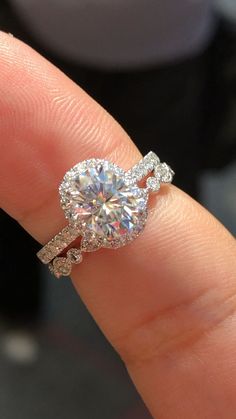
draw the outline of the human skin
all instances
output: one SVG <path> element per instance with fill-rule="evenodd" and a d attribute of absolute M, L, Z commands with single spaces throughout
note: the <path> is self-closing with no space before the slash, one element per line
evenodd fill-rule
<path fill-rule="evenodd" d="M 129 245 L 117 250 L 103 250 L 85 255 L 83 263 L 73 268 L 72 280 L 77 290 L 101 329 L 124 361 L 133 380 L 154 418 L 163 419 L 232 419 L 236 418 L 236 246 L 234 238 L 216 219 L 197 203 L 174 186 L 163 186 L 161 192 L 152 197 L 150 204 L 151 209 L 146 227 L 142 235 Z M 77 162 L 93 157 L 108 159 L 127 169 L 139 160 L 140 154 L 128 136 L 112 118 L 84 92 L 51 64 L 21 42 L 1 32 L 0 37 L 0 199 L 1 207 L 19 222 L 32 235 L 43 245 L 66 224 L 58 199 L 58 186 L 65 172 Z M 13 252 L 17 251 L 12 237 Z"/>

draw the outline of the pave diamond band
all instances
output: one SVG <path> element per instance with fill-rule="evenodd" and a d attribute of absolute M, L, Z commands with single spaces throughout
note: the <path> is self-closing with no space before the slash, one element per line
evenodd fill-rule
<path fill-rule="evenodd" d="M 150 152 L 127 172 L 107 160 L 95 159 L 86 160 L 76 165 L 66 173 L 59 188 L 61 206 L 69 223 L 36 254 L 44 264 L 49 264 L 49 269 L 57 277 L 69 275 L 73 265 L 81 262 L 83 258 L 82 252 L 89 252 L 97 250 L 102 247 L 114 249 L 126 245 L 137 237 L 143 230 L 147 221 L 148 209 L 147 205 L 150 192 L 156 192 L 160 189 L 161 183 L 172 183 L 174 172 L 166 163 L 162 163 L 154 152 Z"/>

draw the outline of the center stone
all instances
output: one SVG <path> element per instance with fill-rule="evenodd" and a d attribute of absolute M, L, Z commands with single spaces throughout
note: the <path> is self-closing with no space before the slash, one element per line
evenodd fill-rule
<path fill-rule="evenodd" d="M 74 221 L 78 221 L 86 224 L 86 229 L 93 232 L 109 241 L 125 236 L 129 236 L 141 229 L 142 224 L 141 220 L 146 206 L 146 201 L 144 195 L 137 186 L 127 186 L 123 176 L 108 166 L 100 164 L 98 167 L 89 167 L 81 173 L 75 175 L 70 182 L 69 195 L 70 218 Z"/>

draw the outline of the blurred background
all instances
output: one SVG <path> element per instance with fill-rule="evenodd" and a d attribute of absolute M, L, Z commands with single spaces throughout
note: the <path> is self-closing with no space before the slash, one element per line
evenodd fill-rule
<path fill-rule="evenodd" d="M 118 0 L 0 0 L 0 29 L 22 39 L 58 66 L 110 112 L 126 129 L 144 154 L 151 149 L 172 166 L 176 172 L 175 183 L 208 208 L 235 234 L 236 228 L 236 0 Z M 76 419 L 148 419 L 150 416 L 131 383 L 121 361 L 102 335 L 68 280 L 55 281 L 38 262 L 35 256 L 38 246 L 13 220 L 1 211 L 0 216 L 0 390 L 0 418 L 5 419 Z M 10 260 L 12 244 L 7 238 L 13 235 L 20 251 L 13 265 Z M 21 254 L 26 252 L 31 263 L 25 266 Z"/>

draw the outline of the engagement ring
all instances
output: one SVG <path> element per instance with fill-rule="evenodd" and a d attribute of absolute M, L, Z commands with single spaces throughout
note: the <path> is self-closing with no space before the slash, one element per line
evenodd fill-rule
<path fill-rule="evenodd" d="M 171 183 L 175 172 L 165 163 L 161 163 L 155 152 L 150 152 L 133 167 L 126 172 L 117 165 L 106 160 L 98 159 L 91 159 L 78 163 L 66 173 L 59 188 L 61 206 L 69 223 L 36 254 L 44 264 L 48 264 L 50 271 L 57 277 L 70 275 L 73 264 L 81 263 L 84 252 L 89 252 L 104 248 L 114 249 L 125 245 L 134 240 L 143 230 L 147 221 L 148 209 L 148 198 L 150 192 L 156 192 L 160 189 L 161 183 Z"/>

